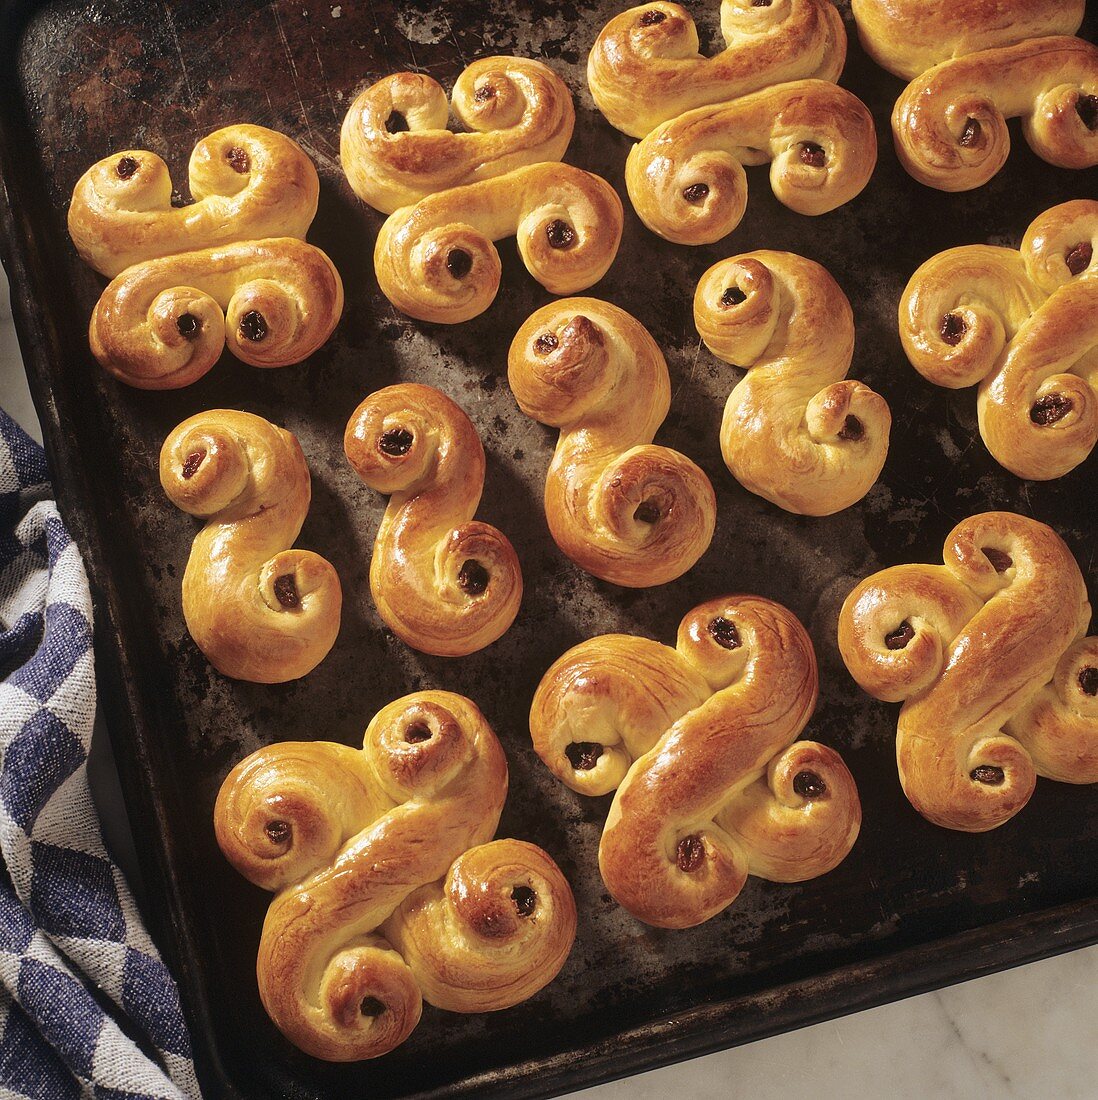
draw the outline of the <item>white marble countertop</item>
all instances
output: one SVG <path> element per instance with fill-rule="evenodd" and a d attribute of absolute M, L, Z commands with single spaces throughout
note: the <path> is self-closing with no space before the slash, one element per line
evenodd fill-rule
<path fill-rule="evenodd" d="M 897 1100 L 937 1098 L 1098 1098 L 1098 950 L 1097 946 L 667 1068 L 575 1094 L 599 1100 L 750 1097 L 755 1100 L 825 1097 L 829 1099 L 886 1097 Z M 42 438 L 26 384 L 10 312 L 6 281 L 0 272 L 0 406 L 38 438 Z M 103 814 L 106 836 L 124 867 L 130 863 L 128 831 L 103 730 L 97 729 L 91 772 L 93 792 Z"/>

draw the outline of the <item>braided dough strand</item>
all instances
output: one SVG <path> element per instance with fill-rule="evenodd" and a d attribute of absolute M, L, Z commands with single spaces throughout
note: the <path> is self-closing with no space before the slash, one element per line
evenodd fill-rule
<path fill-rule="evenodd" d="M 106 370 L 128 385 L 146 389 L 174 389 L 187 386 L 203 376 L 217 361 L 226 345 L 236 357 L 256 367 L 280 367 L 300 362 L 320 348 L 329 338 L 342 313 L 344 296 L 341 278 L 329 258 L 318 249 L 292 237 L 239 243 L 147 261 L 127 269 L 106 287 L 92 315 L 89 332 L 92 353 Z"/>
<path fill-rule="evenodd" d="M 169 434 L 160 453 L 160 480 L 166 494 L 183 511 L 208 520 L 192 545 L 182 585 L 183 612 L 187 627 L 197 645 L 220 672 L 229 677 L 263 683 L 279 683 L 306 675 L 328 654 L 339 631 L 342 595 L 338 576 L 329 562 L 312 552 L 292 548 L 308 512 L 311 492 L 308 466 L 295 437 L 260 417 L 230 410 L 212 410 L 186 419 Z"/>
<path fill-rule="evenodd" d="M 787 510 L 801 514 L 828 516 L 859 501 L 877 480 L 887 454 L 892 415 L 885 400 L 864 384 L 845 378 L 853 355 L 854 327 L 849 301 L 827 271 L 816 263 L 791 253 L 757 251 L 718 262 L 701 277 L 694 299 L 695 322 L 706 346 L 722 360 L 747 368 L 747 375 L 734 387 L 726 405 L 721 428 L 721 452 L 731 473 L 748 489 Z"/>
<path fill-rule="evenodd" d="M 482 649 L 505 633 L 516 617 L 522 596 L 522 577 L 517 557 L 509 540 L 496 528 L 473 519 L 483 492 L 485 455 L 475 428 L 465 413 L 439 390 L 408 382 L 377 391 L 362 402 L 347 425 L 343 447 L 352 466 L 367 486 L 392 496 L 377 534 L 370 572 L 371 590 L 380 615 L 398 637 L 417 650 L 443 656 L 461 656 Z"/>
<path fill-rule="evenodd" d="M 623 225 L 622 203 L 613 188 L 601 178 L 566 164 L 539 164 L 517 169 L 498 177 L 432 195 L 389 216 L 379 232 L 374 255 L 377 278 L 384 295 L 400 310 L 420 320 L 455 324 L 479 315 L 493 302 L 498 288 L 502 266 L 492 242 L 515 234 L 521 258 L 531 275 L 553 294 L 569 294 L 585 289 L 602 278 L 616 256 Z"/>
<path fill-rule="evenodd" d="M 589 298 L 574 298 L 548 304 L 528 318 L 513 340 L 508 359 L 508 379 L 522 412 L 561 431 L 546 480 L 545 507 L 551 534 L 564 553 L 582 568 L 604 580 L 631 587 L 645 587 L 673 580 L 693 566 L 709 545 L 715 528 L 716 500 L 710 481 L 701 469 L 681 453 L 651 443 L 670 406 L 670 384 L 665 359 L 647 330 L 633 317 L 609 303 Z"/>
<path fill-rule="evenodd" d="M 833 84 L 813 79 L 781 84 L 721 105 L 696 109 L 659 126 L 631 149 L 626 166 L 626 187 L 637 214 L 649 229 L 674 243 L 695 245 L 715 242 L 737 228 L 747 204 L 747 178 L 742 165 L 770 164 L 770 182 L 775 195 L 783 204 L 803 215 L 822 215 L 855 198 L 867 184 L 876 163 L 877 147 L 872 115 L 853 94 Z"/>
<path fill-rule="evenodd" d="M 168 167 L 158 155 L 144 150 L 125 150 L 95 163 L 76 184 L 68 212 L 68 230 L 81 257 L 99 272 L 112 278 L 134 264 L 160 257 L 242 241 L 273 237 L 304 238 L 317 210 L 319 178 L 310 157 L 291 138 L 260 126 L 237 124 L 220 129 L 197 143 L 189 162 L 189 187 L 194 203 L 178 207 L 172 206 L 173 190 Z"/>
<path fill-rule="evenodd" d="M 946 191 L 969 190 L 983 185 L 999 171 L 1009 155 L 1010 142 L 1006 119 L 1021 117 L 1026 140 L 1040 157 L 1058 167 L 1079 169 L 1098 165 L 1098 47 L 1074 37 L 1053 36 L 988 50 L 939 64 L 912 81 L 894 105 L 892 125 L 897 153 L 906 170 L 922 184 Z"/>
<path fill-rule="evenodd" d="M 224 782 L 215 807 L 215 829 L 224 854 L 243 875 L 277 893 L 264 921 L 257 971 L 263 1005 L 286 1036 L 309 1054 L 337 1062 L 380 1056 L 400 1044 L 418 1022 L 422 999 L 454 1011 L 482 1011 L 514 1005 L 552 980 L 567 957 L 575 933 L 575 911 L 570 889 L 552 860 L 535 846 L 507 840 L 488 844 L 498 823 L 507 787 L 507 761 L 485 718 L 467 698 L 430 690 L 405 697 L 384 708 L 368 726 L 361 753 L 330 743 L 288 743 L 261 750 L 238 765 Z"/>
<path fill-rule="evenodd" d="M 449 107 L 443 88 L 427 74 L 402 72 L 390 75 L 367 88 L 356 98 L 343 121 L 339 157 L 355 194 L 385 214 L 415 203 L 431 193 L 493 177 L 528 164 L 560 160 L 568 146 L 574 127 L 574 109 L 569 89 L 551 69 L 536 60 L 512 57 L 487 57 L 466 67 L 453 88 L 453 111 L 465 133 L 447 130 Z"/>
<path fill-rule="evenodd" d="M 588 82 L 596 105 L 614 127 L 636 138 L 643 137 L 661 123 L 698 107 L 733 100 L 771 85 L 808 78 L 836 82 L 846 60 L 846 35 L 841 16 L 829 0 L 777 0 L 762 6 L 746 0 L 721 0 L 721 26 L 727 49 L 711 59 L 701 56 L 695 22 L 682 6 L 660 0 L 630 9 L 612 19 L 601 31 L 588 58 Z"/>
<path fill-rule="evenodd" d="M 810 639 L 795 617 L 778 605 L 755 596 L 732 596 L 704 603 L 683 618 L 676 649 L 621 634 L 592 639 L 570 650 L 549 669 L 536 692 L 530 714 L 534 748 L 550 768 L 572 788 L 590 795 L 617 787 L 600 844 L 600 869 L 610 893 L 636 917 L 653 925 L 678 928 L 696 926 L 727 907 L 738 895 L 749 872 L 778 881 L 804 881 L 834 868 L 848 853 L 858 835 L 861 813 L 856 787 L 840 757 L 822 745 L 795 741 L 813 712 L 817 696 L 817 670 Z"/>
<path fill-rule="evenodd" d="M 897 726 L 897 758 L 903 790 L 916 809 L 934 823 L 962 831 L 983 832 L 1005 823 L 1027 803 L 1039 773 L 1078 783 L 1098 780 L 1098 710 L 1091 696 L 1098 691 L 1098 670 L 1090 671 L 1097 639 L 1083 639 L 1091 612 L 1079 567 L 1063 541 L 1047 526 L 1011 513 L 986 513 L 962 521 L 946 539 L 943 566 L 917 565 L 894 567 L 867 578 L 848 597 L 839 616 L 839 646 L 849 671 L 868 693 L 887 700 L 905 700 Z"/>
<path fill-rule="evenodd" d="M 965 0 L 852 0 L 851 6 L 863 47 L 876 63 L 891 72 L 908 80 L 941 62 L 991 48 L 1009 46 L 1028 39 L 1056 35 L 1073 35 L 1082 23 L 1086 0 Z"/>

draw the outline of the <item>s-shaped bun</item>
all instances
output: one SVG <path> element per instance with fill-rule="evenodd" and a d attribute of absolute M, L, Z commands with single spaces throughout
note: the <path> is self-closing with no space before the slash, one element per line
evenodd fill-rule
<path fill-rule="evenodd" d="M 1036 154 L 1052 165 L 1079 170 L 1098 164 L 1098 47 L 1075 37 L 1053 36 L 988 50 L 941 63 L 914 79 L 897 101 L 891 119 L 897 154 L 907 171 L 922 184 L 949 192 L 969 190 L 988 182 L 1006 162 L 1010 147 L 1007 119 L 1021 116 L 1023 133 Z"/>
<path fill-rule="evenodd" d="M 267 1012 L 287 1038 L 311 1056 L 340 1063 L 378 1057 L 400 1045 L 419 1022 L 423 1000 L 446 1011 L 469 1013 L 502 1010 L 527 999 L 553 980 L 566 961 L 574 939 L 577 915 L 571 889 L 554 861 L 537 846 L 510 838 L 492 841 L 507 791 L 507 764 L 497 738 L 479 710 L 468 698 L 442 691 L 420 691 L 389 704 L 370 721 L 361 750 L 326 741 L 288 742 L 261 749 L 238 764 L 221 785 L 214 813 L 215 834 L 226 857 L 244 877 L 275 894 L 264 922 L 257 962 L 259 992 Z"/>
<path fill-rule="evenodd" d="M 699 467 L 680 452 L 651 443 L 670 406 L 670 382 L 664 357 L 646 329 L 632 316 L 612 304 L 589 298 L 572 298 L 548 304 L 530 316 L 513 339 L 508 359 L 508 380 L 522 411 L 561 432 L 546 479 L 545 508 L 551 535 L 567 556 L 596 577 L 629 587 L 646 587 L 671 581 L 690 569 L 709 546 L 715 526 L 716 500 L 709 479 Z"/>
<path fill-rule="evenodd" d="M 749 873 L 776 882 L 801 882 L 834 869 L 850 851 L 860 830 L 861 808 L 855 783 L 838 753 L 823 744 L 797 740 L 816 707 L 818 681 L 815 657 L 807 632 L 789 611 L 767 599 L 741 595 L 708 601 L 687 614 L 680 625 L 676 648 L 624 634 L 595 637 L 569 650 L 545 674 L 534 696 L 530 720 L 534 747 L 547 766 L 572 789 L 589 796 L 615 792 L 601 840 L 598 863 L 610 894 L 638 919 L 660 927 L 687 928 L 708 920 L 737 899 Z"/>
<path fill-rule="evenodd" d="M 464 130 L 456 133 L 447 128 L 450 106 L 440 85 L 427 74 L 403 72 L 390 75 L 367 88 L 356 98 L 343 121 L 339 158 L 349 182 L 359 198 L 386 214 L 415 203 L 432 193 L 494 177 L 528 164 L 560 161 L 571 139 L 575 119 L 571 94 L 564 82 L 547 66 L 535 60 L 513 57 L 487 57 L 470 64 L 453 85 L 453 114 Z"/>
<path fill-rule="evenodd" d="M 231 410 L 212 410 L 186 419 L 165 439 L 160 456 L 160 479 L 165 492 L 178 508 L 207 522 L 194 539 L 183 580 L 183 614 L 192 638 L 214 666 L 227 677 L 262 683 L 279 683 L 305 676 L 328 654 L 338 634 L 342 599 L 339 578 L 330 563 L 313 552 L 293 548 L 308 511 L 312 491 L 308 467 L 295 436 L 255 415 Z"/>
<path fill-rule="evenodd" d="M 850 593 L 839 615 L 839 647 L 850 673 L 869 694 L 890 702 L 905 701 L 898 718 L 896 749 L 901 784 L 912 805 L 932 823 L 958 830 L 980 833 L 1002 825 L 1022 809 L 1032 794 L 1037 774 L 1076 784 L 1098 782 L 1098 637 L 1085 637 L 1091 614 L 1083 578 L 1071 551 L 1048 526 L 1012 513 L 986 513 L 961 521 L 946 539 L 942 565 L 899 565 L 871 575 Z"/>
<path fill-rule="evenodd" d="M 811 515 L 830 515 L 859 501 L 877 481 L 888 451 L 891 416 L 887 401 L 863 383 L 847 378 L 854 349 L 854 321 L 848 300 L 830 274 L 820 265 L 789 252 L 757 251 L 718 262 L 701 277 L 694 299 L 695 324 L 707 347 L 720 358 L 748 370 L 728 398 L 721 426 L 721 450 L 730 471 L 746 488 L 789 511 Z"/>
<path fill-rule="evenodd" d="M 877 145 L 872 116 L 860 100 L 843 88 L 817 79 L 786 83 L 717 106 L 698 108 L 658 127 L 631 149 L 626 166 L 626 187 L 637 214 L 650 230 L 675 243 L 697 245 L 717 241 L 738 227 L 747 206 L 747 177 L 743 166 L 770 163 L 770 181 L 775 196 L 790 209 L 805 215 L 825 214 L 857 196 L 868 182 L 876 163 Z"/>
<path fill-rule="evenodd" d="M 593 285 L 605 274 L 616 256 L 623 226 L 622 204 L 614 189 L 603 179 L 567 164 L 539 164 L 517 169 L 502 176 L 435 194 L 393 213 L 382 226 L 375 245 L 375 269 L 381 290 L 398 309 L 420 320 L 441 323 L 459 323 L 481 314 L 494 300 L 500 281 L 501 263 L 492 242 L 515 234 L 521 258 L 531 275 L 553 294 L 572 294 Z"/>
<path fill-rule="evenodd" d="M 363 400 L 348 422 L 344 442 L 346 456 L 361 479 L 372 488 L 391 496 L 377 535 L 370 571 L 371 589 L 379 614 L 396 635 L 417 650 L 441 656 L 462 656 L 484 648 L 505 633 L 517 616 L 523 588 L 520 566 L 510 541 L 496 528 L 474 519 L 484 486 L 485 456 L 476 428 L 458 405 L 433 387 L 406 383 L 381 389 Z"/>

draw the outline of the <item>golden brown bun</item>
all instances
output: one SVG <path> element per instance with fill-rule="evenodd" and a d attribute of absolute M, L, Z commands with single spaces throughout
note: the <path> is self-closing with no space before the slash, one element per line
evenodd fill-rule
<path fill-rule="evenodd" d="M 438 691 L 420 691 L 389 704 L 369 723 L 362 751 L 325 741 L 278 744 L 252 754 L 233 769 L 220 789 L 213 817 L 218 841 L 229 862 L 253 883 L 276 892 L 264 923 L 256 973 L 264 1007 L 288 1039 L 311 1055 L 334 1062 L 382 1056 L 404 1041 L 419 1021 L 422 1000 L 454 1012 L 481 1012 L 506 1008 L 527 999 L 551 981 L 567 959 L 575 935 L 576 915 L 572 892 L 553 859 L 534 845 L 509 839 L 492 842 L 507 790 L 507 765 L 499 743 L 480 711 L 465 697 Z"/>
<path fill-rule="evenodd" d="M 779 604 L 742 594 L 709 601 L 689 612 L 679 627 L 677 649 L 627 635 L 598 636 L 569 650 L 546 673 L 534 697 L 530 718 L 534 747 L 547 766 L 573 790 L 597 796 L 617 789 L 600 843 L 599 866 L 610 893 L 637 918 L 660 927 L 684 928 L 705 922 L 736 899 L 749 873 L 774 881 L 795 882 L 817 877 L 838 865 L 854 845 L 862 815 L 855 783 L 837 752 L 815 742 L 795 741 L 813 712 L 817 697 L 817 669 L 810 638 L 796 618 Z"/>
<path fill-rule="evenodd" d="M 291 549 L 308 512 L 311 490 L 309 470 L 296 437 L 255 415 L 229 410 L 210 410 L 183 421 L 166 438 L 160 454 L 160 479 L 165 492 L 177 507 L 208 522 L 194 539 L 182 585 L 183 615 L 192 638 L 213 665 L 227 677 L 263 683 L 279 683 L 306 675 L 328 654 L 340 626 L 341 586 L 331 563 L 310 551 Z"/>
<path fill-rule="evenodd" d="M 611 20 L 601 31 L 588 58 L 588 82 L 595 103 L 612 125 L 632 136 L 641 138 L 661 123 L 697 107 L 729 101 L 769 86 L 808 77 L 836 82 L 844 66 L 847 40 L 841 16 L 829 0 L 774 0 L 765 6 L 745 0 L 722 0 L 720 13 L 726 49 L 711 59 L 701 56 L 695 23 L 683 6 L 661 1 L 629 9 Z"/>
<path fill-rule="evenodd" d="M 897 724 L 897 756 L 901 783 L 912 805 L 930 821 L 948 828 L 972 832 L 988 831 L 1008 821 L 1030 798 L 1038 774 L 1081 784 L 1098 780 L 1098 638 L 1084 639 L 1091 612 L 1082 575 L 1069 549 L 1049 527 L 1020 515 L 998 512 L 973 516 L 959 523 L 945 540 L 944 565 L 900 565 L 867 577 L 848 597 L 839 616 L 839 646 L 849 671 L 867 692 L 886 701 L 904 701 Z"/>
<path fill-rule="evenodd" d="M 137 263 L 163 256 L 199 250 L 236 241 L 275 237 L 304 238 L 316 212 L 320 183 L 312 161 L 296 142 L 277 132 L 255 125 L 230 125 L 211 134 L 194 146 L 189 165 L 189 189 L 195 203 L 180 207 L 172 206 L 172 183 L 167 166 L 157 154 L 143 150 L 125 150 L 99 161 L 76 183 L 68 213 L 69 232 L 83 260 L 110 278 Z"/>
<path fill-rule="evenodd" d="M 702 470 L 682 454 L 651 442 L 668 411 L 671 388 L 665 360 L 654 340 L 636 319 L 613 305 L 589 297 L 556 301 L 535 312 L 518 331 L 509 351 L 508 378 L 521 410 L 541 422 L 561 429 L 545 488 L 546 517 L 555 542 L 576 564 L 599 578 L 630 587 L 646 587 L 671 581 L 692 567 L 709 545 L 715 526 L 716 504 L 712 486 Z"/>
<path fill-rule="evenodd" d="M 660 126 L 632 148 L 625 167 L 628 193 L 638 216 L 651 231 L 678 244 L 705 244 L 719 240 L 738 226 L 747 205 L 747 178 L 743 166 L 770 163 L 770 182 L 776 198 L 792 210 L 807 215 L 821 215 L 855 198 L 867 184 L 876 163 L 877 143 L 871 114 L 851 92 L 822 80 L 789 82 L 721 105 L 694 110 Z"/>
<path fill-rule="evenodd" d="M 1030 38 L 1075 34 L 1082 22 L 1086 0 L 852 0 L 851 6 L 863 48 L 881 67 L 909 80 L 940 62 L 991 48 L 1009 46 Z"/>
<path fill-rule="evenodd" d="M 897 154 L 907 171 L 922 184 L 945 191 L 971 190 L 989 181 L 1005 163 L 1011 146 L 1006 119 L 1021 117 L 1023 133 L 1036 154 L 1057 167 L 1080 169 L 1098 165 L 1098 47 L 1074 37 L 1056 36 L 1025 41 L 1012 46 L 986 50 L 937 65 L 916 78 L 898 98 L 891 120 Z"/>
<path fill-rule="evenodd" d="M 788 511 L 816 516 L 835 513 L 859 501 L 877 480 L 888 452 L 891 413 L 885 400 L 862 383 L 846 378 L 854 350 L 854 319 L 846 296 L 823 266 L 792 253 L 757 251 L 718 262 L 701 277 L 694 299 L 695 324 L 706 345 L 717 357 L 748 370 L 729 396 L 721 426 L 721 450 L 730 471 L 745 487 Z"/>
<path fill-rule="evenodd" d="M 374 252 L 375 268 L 381 290 L 398 309 L 420 320 L 454 324 L 479 315 L 494 301 L 502 268 L 493 242 L 516 234 L 519 251 L 530 274 L 553 294 L 571 294 L 590 287 L 604 275 L 616 256 L 623 225 L 622 201 L 605 180 L 567 164 L 534 164 L 492 179 L 452 189 L 426 198 L 391 215 L 380 229 Z"/>
<path fill-rule="evenodd" d="M 464 133 L 447 130 L 450 107 L 442 87 L 427 74 L 403 72 L 390 75 L 367 88 L 356 98 L 343 121 L 339 158 L 352 188 L 362 200 L 387 214 L 416 202 L 431 193 L 493 177 L 528 164 L 560 160 L 568 146 L 574 126 L 574 109 L 569 88 L 550 68 L 535 60 L 512 57 L 487 57 L 468 65 L 453 87 L 453 114 Z"/>
<path fill-rule="evenodd" d="M 349 420 L 343 443 L 348 460 L 367 486 L 392 496 L 378 531 L 370 571 L 371 592 L 380 615 L 397 636 L 417 650 L 441 656 L 462 656 L 484 648 L 505 633 L 517 615 L 522 595 L 522 574 L 510 541 L 496 528 L 473 519 L 483 492 L 485 455 L 474 425 L 460 407 L 435 388 L 408 383 L 386 387 L 365 398 Z"/>
<path fill-rule="evenodd" d="M 89 332 L 92 353 L 104 368 L 126 384 L 145 389 L 178 389 L 197 381 L 216 363 L 226 345 L 236 357 L 256 367 L 279 367 L 298 363 L 323 346 L 341 317 L 344 299 L 342 279 L 323 251 L 292 237 L 240 243 L 148 261 L 127 269 L 107 286 L 93 311 Z"/>
<path fill-rule="evenodd" d="M 1095 341 L 1093 317 L 1098 287 L 1098 201 L 1074 200 L 1044 211 L 1028 228 L 1020 250 L 976 245 L 956 247 L 930 258 L 912 275 L 899 305 L 900 338 L 910 361 L 923 376 L 937 385 L 958 388 L 979 383 L 977 403 L 981 435 L 995 459 L 1020 477 L 1045 480 L 1063 475 L 1086 458 L 1098 437 L 1098 402 L 1087 360 Z"/>

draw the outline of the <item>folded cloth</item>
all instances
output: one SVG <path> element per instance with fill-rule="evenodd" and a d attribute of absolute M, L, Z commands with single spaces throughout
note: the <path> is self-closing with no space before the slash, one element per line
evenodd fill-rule
<path fill-rule="evenodd" d="M 0 409 L 0 849 L 6 869 L 0 865 L 0 1095 L 47 1100 L 83 1096 L 118 1099 L 199 1097 L 177 986 L 147 934 L 123 876 L 106 851 L 88 784 L 86 767 L 95 711 L 91 600 L 83 564 L 53 502 L 43 450 Z"/>

